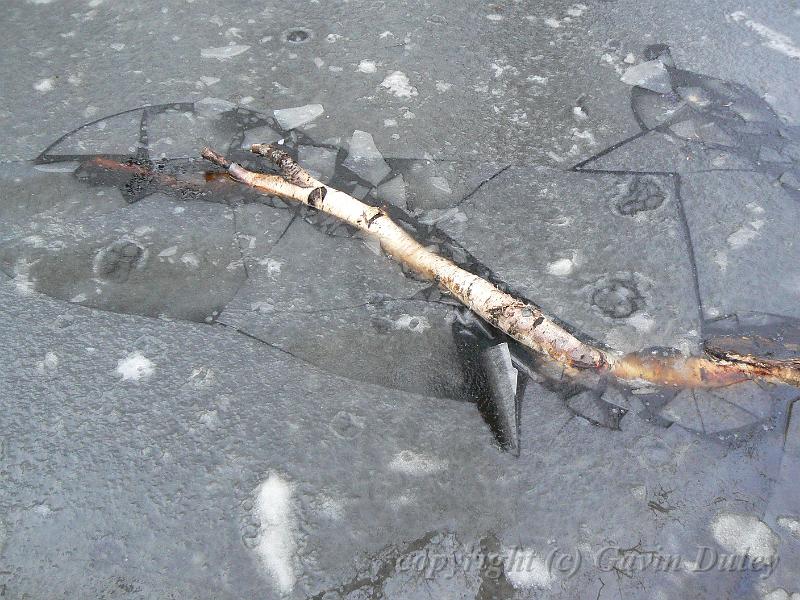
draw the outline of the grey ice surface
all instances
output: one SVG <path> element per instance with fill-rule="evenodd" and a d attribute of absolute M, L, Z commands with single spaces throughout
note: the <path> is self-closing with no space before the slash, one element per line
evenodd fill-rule
<path fill-rule="evenodd" d="M 254 168 L 265 164 L 245 151 L 250 143 L 282 141 L 314 175 L 388 211 L 425 244 L 540 306 L 582 336 L 623 351 L 698 352 L 709 336 L 797 328 L 800 302 L 797 235 L 800 168 L 800 12 L 790 3 L 607 1 L 523 3 L 441 2 L 132 2 L 13 0 L 3 4 L 0 111 L 0 597 L 21 598 L 575 599 L 730 598 L 777 600 L 800 594 L 800 392 L 787 386 L 753 382 L 718 390 L 661 390 L 642 385 L 580 388 L 509 343 L 519 383 L 519 457 L 498 444 L 496 417 L 483 409 L 493 378 L 481 366 L 481 352 L 506 342 L 429 285 L 404 272 L 376 243 L 317 213 L 253 195 L 209 171 L 195 156 L 207 143 Z M 707 567 L 711 557 L 745 560 L 740 568 Z M 645 563 L 654 554 L 670 565 Z"/>

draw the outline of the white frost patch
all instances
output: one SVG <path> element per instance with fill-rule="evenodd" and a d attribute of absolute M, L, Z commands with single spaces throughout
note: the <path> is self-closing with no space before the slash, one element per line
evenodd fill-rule
<path fill-rule="evenodd" d="M 452 84 L 447 82 L 437 80 L 435 84 L 435 89 L 436 87 L 437 92 L 442 93 L 449 91 L 452 87 Z"/>
<path fill-rule="evenodd" d="M 727 241 L 730 247 L 736 249 L 743 247 L 760 235 L 753 229 L 742 227 L 727 237 Z"/>
<path fill-rule="evenodd" d="M 44 172 L 65 173 L 73 173 L 80 165 L 80 163 L 76 161 L 66 161 L 64 162 L 52 163 L 48 164 L 34 165 L 35 170 Z"/>
<path fill-rule="evenodd" d="M 552 18 L 546 18 L 543 22 L 548 26 L 552 28 L 559 28 L 561 25 L 559 20 L 551 17 Z"/>
<path fill-rule="evenodd" d="M 361 60 L 357 68 L 358 72 L 369 74 L 375 73 L 377 69 L 375 61 L 371 60 Z"/>
<path fill-rule="evenodd" d="M 747 14 L 741 11 L 737 11 L 729 15 L 730 19 L 738 23 L 740 22 L 760 36 L 764 40 L 763 45 L 788 57 L 795 59 L 800 59 L 800 49 L 790 37 L 767 26 L 748 18 Z"/>
<path fill-rule="evenodd" d="M 395 71 L 385 78 L 380 85 L 391 93 L 400 98 L 408 98 L 419 95 L 417 89 L 411 85 L 408 76 L 400 71 Z"/>
<path fill-rule="evenodd" d="M 712 523 L 711 530 L 717 542 L 727 550 L 743 555 L 747 555 L 752 559 L 760 558 L 765 560 L 774 559 L 779 543 L 779 539 L 765 523 L 753 515 L 749 515 L 730 513 L 720 513 Z"/>
<path fill-rule="evenodd" d="M 221 60 L 225 60 L 239 55 L 249 50 L 251 46 L 247 45 L 231 45 L 227 46 L 201 49 L 201 56 L 204 58 L 211 58 Z"/>
<path fill-rule="evenodd" d="M 47 79 L 42 79 L 37 82 L 33 85 L 34 89 L 39 92 L 44 93 L 48 92 L 52 90 L 54 86 L 54 78 L 45 78 Z"/>
<path fill-rule="evenodd" d="M 498 14 L 490 14 L 485 16 L 488 20 L 495 21 L 495 22 L 503 20 L 503 16 Z"/>
<path fill-rule="evenodd" d="M 794 536 L 800 540 L 800 519 L 792 517 L 786 516 L 782 516 L 777 518 L 777 524 L 788 531 Z"/>
<path fill-rule="evenodd" d="M 398 330 L 407 330 L 421 333 L 430 328 L 430 324 L 425 317 L 413 316 L 406 314 L 402 314 L 397 320 L 393 322 L 393 329 Z"/>
<path fill-rule="evenodd" d="M 447 468 L 448 464 L 446 460 L 439 459 L 409 450 L 403 450 L 395 455 L 389 465 L 390 469 L 401 472 L 408 475 L 427 475 L 439 472 Z"/>
<path fill-rule="evenodd" d="M 304 106 L 275 110 L 274 115 L 279 125 L 285 130 L 294 129 L 309 123 L 324 113 L 324 107 L 320 104 L 310 104 Z"/>
<path fill-rule="evenodd" d="M 137 351 L 131 353 L 124 359 L 118 361 L 116 372 L 121 376 L 123 381 L 129 380 L 134 381 L 138 381 L 144 378 L 151 376 L 154 371 L 154 364 L 139 352 Z"/>
<path fill-rule="evenodd" d="M 534 589 L 550 589 L 552 582 L 552 576 L 545 561 L 536 555 L 534 550 L 514 548 L 504 550 L 503 555 L 506 557 L 504 561 L 504 571 L 507 579 L 515 589 L 527 590 Z"/>
<path fill-rule="evenodd" d="M 204 85 L 208 87 L 217 83 L 220 81 L 220 78 L 208 76 L 200 76 L 199 81 Z"/>
<path fill-rule="evenodd" d="M 567 276 L 572 272 L 575 265 L 572 259 L 564 258 L 551 263 L 546 267 L 549 274 L 557 276 Z"/>
<path fill-rule="evenodd" d="M 296 519 L 292 509 L 292 485 L 276 474 L 272 474 L 257 488 L 254 508 L 255 516 L 260 520 L 260 531 L 256 542 L 255 549 L 262 563 L 272 577 L 278 590 L 283 594 L 290 594 L 294 587 L 295 577 L 293 565 L 293 558 L 296 550 L 295 533 L 297 529 Z"/>

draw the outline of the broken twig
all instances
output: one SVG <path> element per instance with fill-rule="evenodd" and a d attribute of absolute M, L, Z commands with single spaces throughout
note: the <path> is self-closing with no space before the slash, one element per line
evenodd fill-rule
<path fill-rule="evenodd" d="M 626 381 L 642 381 L 663 385 L 686 387 L 716 387 L 756 378 L 775 380 L 800 386 L 800 361 L 763 360 L 756 357 L 716 353 L 709 348 L 705 357 L 632 354 L 625 355 L 596 347 L 580 340 L 543 313 L 539 307 L 511 296 L 487 281 L 424 247 L 378 207 L 368 205 L 341 191 L 324 184 L 310 175 L 279 147 L 255 143 L 250 150 L 263 156 L 278 167 L 282 175 L 261 174 L 246 169 L 208 148 L 203 149 L 202 157 L 226 169 L 232 178 L 264 194 L 298 202 L 317 209 L 375 237 L 389 256 L 425 279 L 433 281 L 490 324 L 525 346 L 556 361 L 572 372 L 590 372 L 602 375 L 607 374 Z"/>

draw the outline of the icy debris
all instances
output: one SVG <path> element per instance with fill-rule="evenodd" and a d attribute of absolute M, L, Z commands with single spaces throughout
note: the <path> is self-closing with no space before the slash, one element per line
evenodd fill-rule
<path fill-rule="evenodd" d="M 573 116 L 577 119 L 575 120 L 583 121 L 588 119 L 588 116 L 584 110 L 581 106 L 575 106 L 572 110 Z"/>
<path fill-rule="evenodd" d="M 123 381 L 129 380 L 134 381 L 138 381 L 144 378 L 151 376 L 154 371 L 154 364 L 139 352 L 137 351 L 131 353 L 124 359 L 118 361 L 116 372 L 121 376 Z"/>
<path fill-rule="evenodd" d="M 626 84 L 643 88 L 659 93 L 669 93 L 671 90 L 671 85 L 669 73 L 663 63 L 658 60 L 653 60 L 628 68 L 623 74 L 621 80 Z"/>
<path fill-rule="evenodd" d="M 777 518 L 777 524 L 791 533 L 796 538 L 800 539 L 800 519 L 792 517 L 786 516 L 782 516 Z"/>
<path fill-rule="evenodd" d="M 296 549 L 295 535 L 297 524 L 292 505 L 292 485 L 277 474 L 272 474 L 257 488 L 254 509 L 255 516 L 260 520 L 260 527 L 255 549 L 265 567 L 272 577 L 276 587 L 281 594 L 290 594 L 295 584 L 295 576 L 293 561 Z"/>
<path fill-rule="evenodd" d="M 389 465 L 390 469 L 409 475 L 428 475 L 442 471 L 447 468 L 448 464 L 446 460 L 434 458 L 421 453 L 417 453 L 411 450 L 403 450 L 395 455 Z"/>
<path fill-rule="evenodd" d="M 375 145 L 372 135 L 363 131 L 355 130 L 349 144 L 348 156 L 343 163 L 345 167 L 363 179 L 375 185 L 379 183 L 390 173 L 390 169 Z"/>
<path fill-rule="evenodd" d="M 417 89 L 411 85 L 407 75 L 400 71 L 395 71 L 387 76 L 380 85 L 391 93 L 400 98 L 408 98 L 419 95 Z"/>
<path fill-rule="evenodd" d="M 304 106 L 275 110 L 274 115 L 278 123 L 282 128 L 287 130 L 296 128 L 311 122 L 324 113 L 324 107 L 320 104 L 310 104 Z"/>
<path fill-rule="evenodd" d="M 277 132 L 269 126 L 264 125 L 264 126 L 253 128 L 245 131 L 245 134 L 241 146 L 244 149 L 249 149 L 254 144 L 260 143 L 267 144 L 272 144 L 276 142 L 281 138 L 281 134 Z"/>
<path fill-rule="evenodd" d="M 488 14 L 490 15 L 486 15 L 486 18 L 491 21 L 495 21 L 495 22 L 503 20 L 503 16 L 498 14 Z"/>
<path fill-rule="evenodd" d="M 335 170 L 336 164 L 337 151 L 333 149 L 311 146 L 300 146 L 298 150 L 298 157 L 300 165 L 316 178 L 324 181 L 329 180 L 333 175 Z"/>
<path fill-rule="evenodd" d="M 711 526 L 711 531 L 718 543 L 728 551 L 748 556 L 753 559 L 771 560 L 775 558 L 779 542 L 778 536 L 762 521 L 755 516 L 751 515 L 731 513 L 720 513 L 714 520 Z"/>
<path fill-rule="evenodd" d="M 208 87 L 217 83 L 220 81 L 220 78 L 208 76 L 200 76 L 199 81 L 204 85 Z"/>
<path fill-rule="evenodd" d="M 231 45 L 227 46 L 207 48 L 201 49 L 201 56 L 204 58 L 211 58 L 221 60 L 225 60 L 239 55 L 249 50 L 251 46 L 247 45 Z"/>
<path fill-rule="evenodd" d="M 634 54 L 632 53 L 628 53 L 623 60 L 624 63 L 629 64 L 631 65 L 635 63 L 636 59 Z"/>
<path fill-rule="evenodd" d="M 369 74 L 375 73 L 377 69 L 375 61 L 371 60 L 361 60 L 357 68 L 358 72 Z"/>
<path fill-rule="evenodd" d="M 504 549 L 504 573 L 510 584 L 516 589 L 522 590 L 539 589 L 550 589 L 553 578 L 546 562 L 536 554 L 534 550 L 517 548 Z"/>
<path fill-rule="evenodd" d="M 382 184 L 378 187 L 377 194 L 379 200 L 388 202 L 394 205 L 402 208 L 406 208 L 406 190 L 404 181 L 402 175 L 398 175 L 392 179 Z"/>

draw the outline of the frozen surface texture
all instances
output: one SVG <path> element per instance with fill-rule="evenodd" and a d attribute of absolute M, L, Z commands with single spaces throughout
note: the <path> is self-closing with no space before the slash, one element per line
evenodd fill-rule
<path fill-rule="evenodd" d="M 244 190 L 196 158 L 206 144 L 253 168 L 267 166 L 245 150 L 254 142 L 280 142 L 315 176 L 387 211 L 424 244 L 539 305 L 584 337 L 618 349 L 697 352 L 709 338 L 779 352 L 799 348 L 800 98 L 797 93 L 798 15 L 791 5 L 771 0 L 752 6 L 700 2 L 327 2 L 133 3 L 20 0 L 4 4 L 0 147 L 0 596 L 15 598 L 265 598 L 374 599 L 697 598 L 789 599 L 800 592 L 800 392 L 755 382 L 707 392 L 609 384 L 589 389 L 568 382 L 388 259 L 375 242 L 319 214 Z M 654 552 L 670 564 L 645 562 Z"/>

